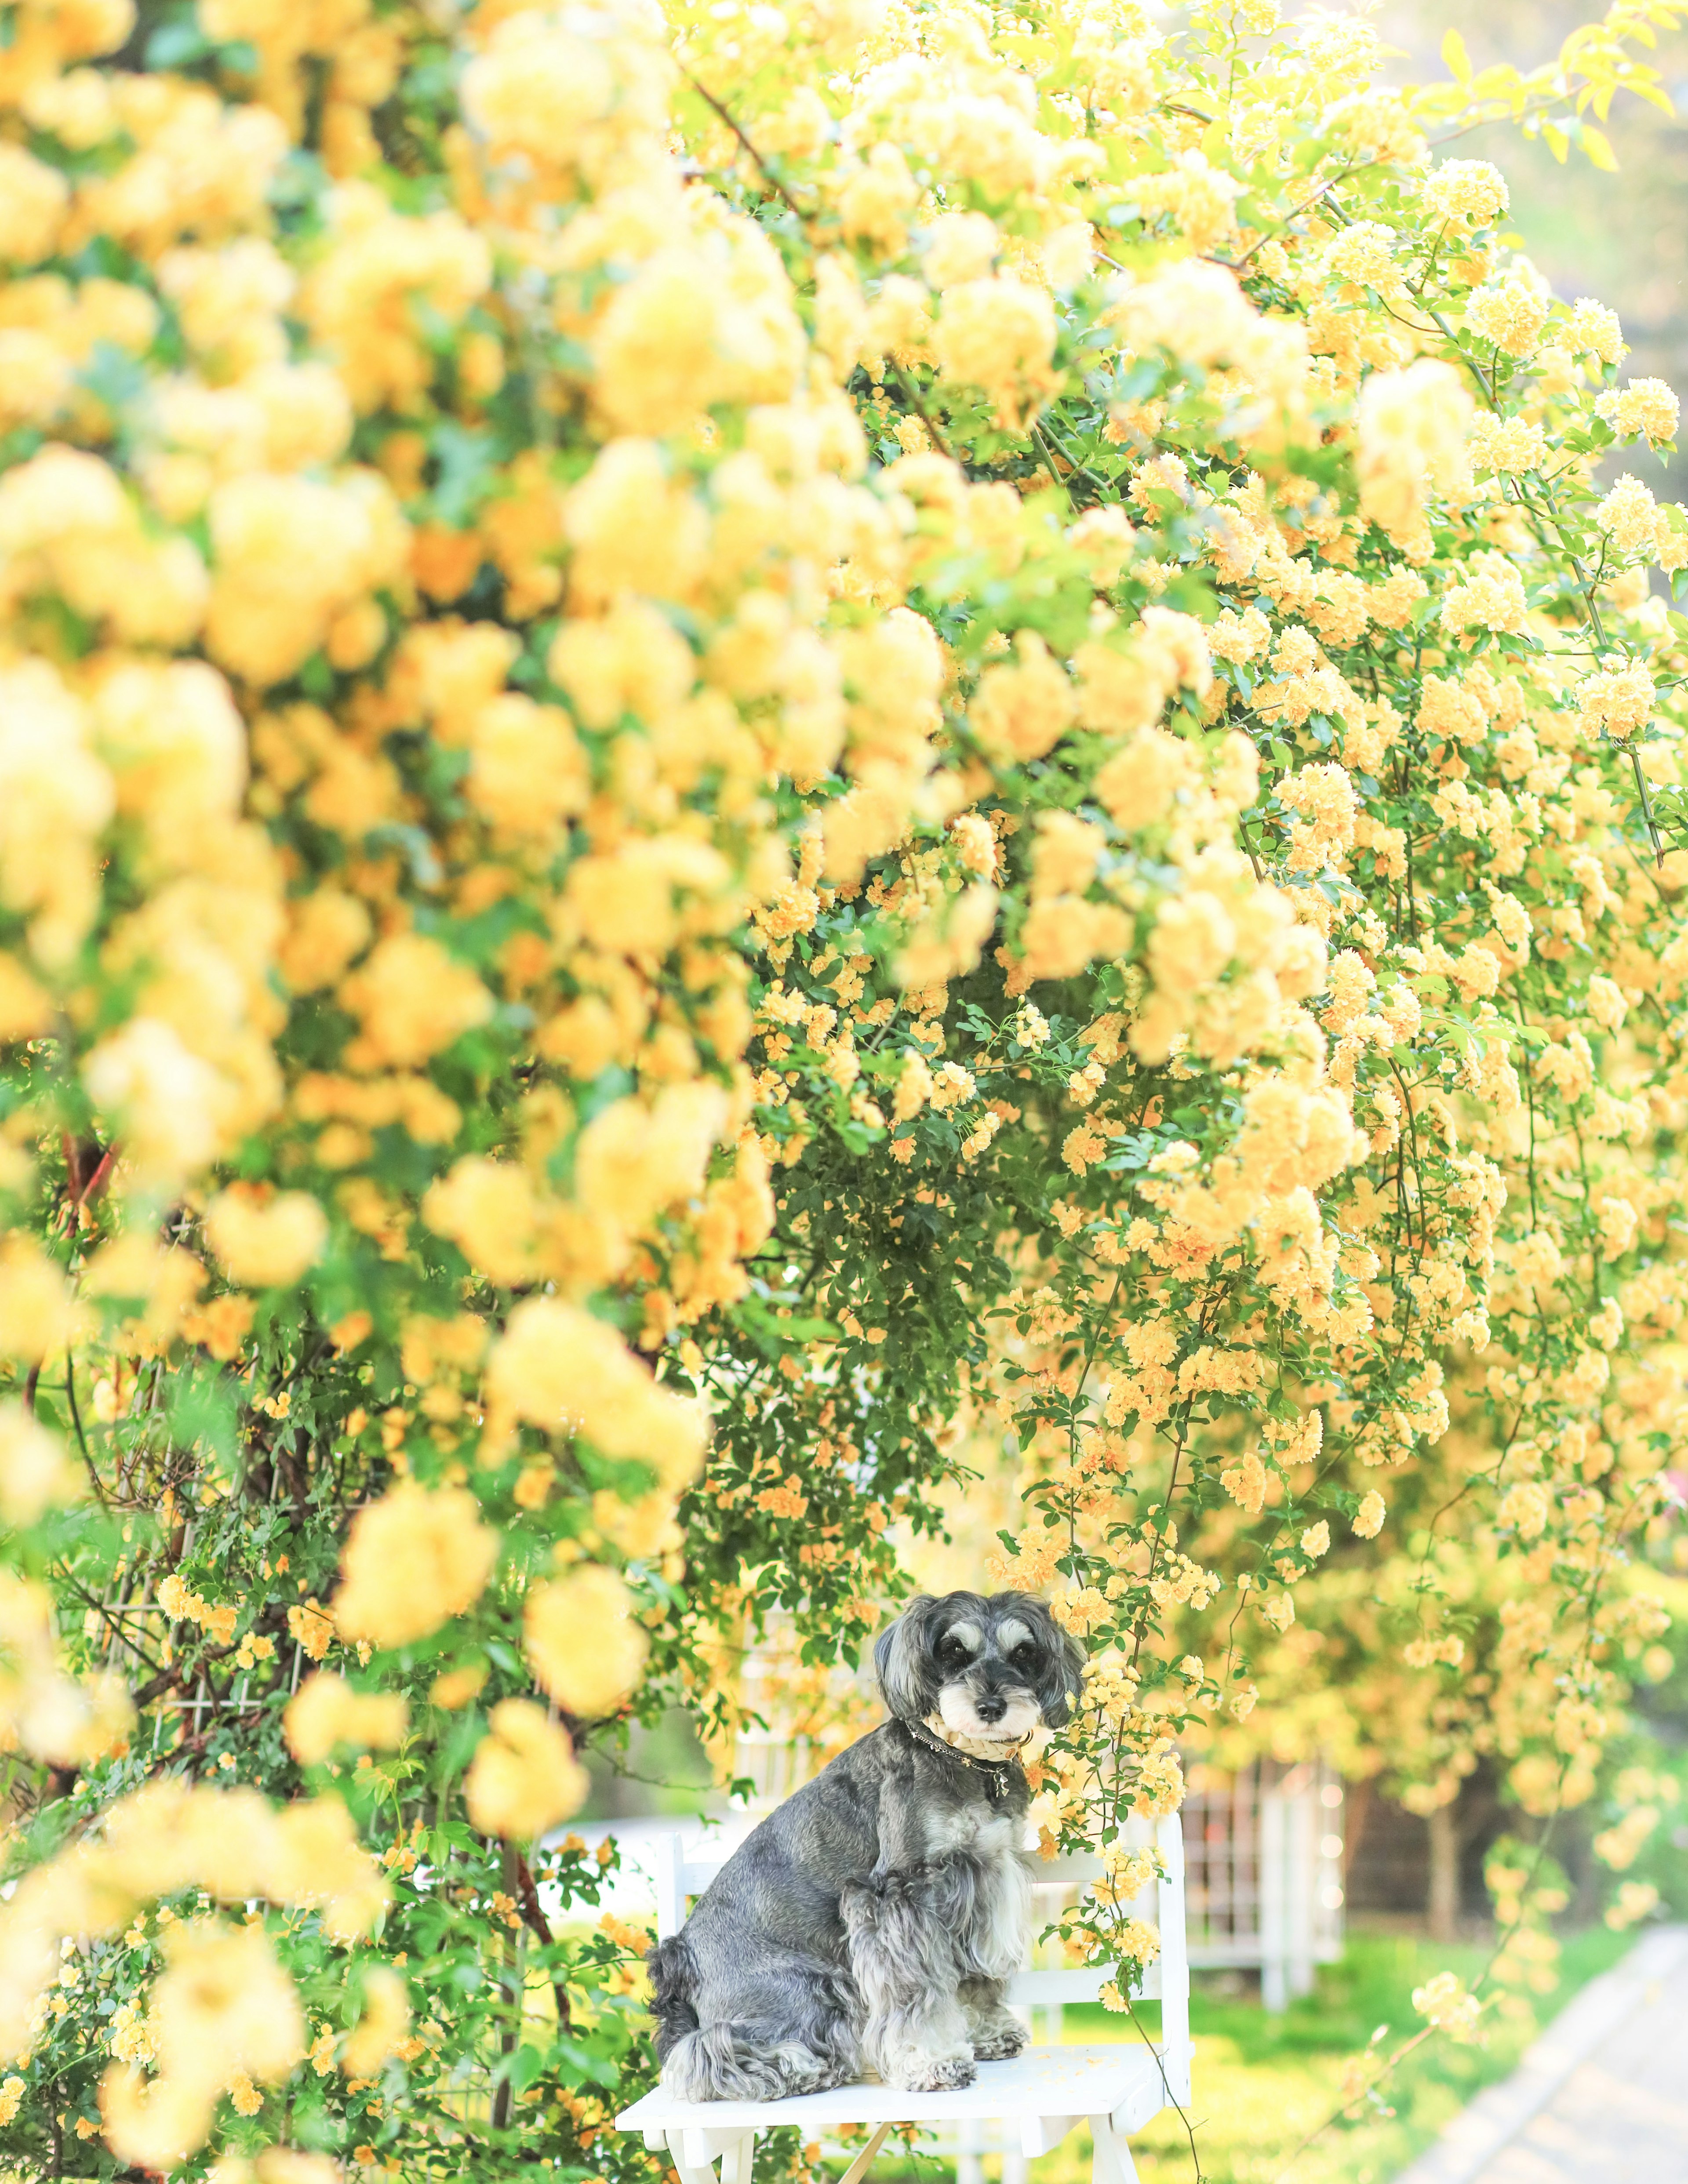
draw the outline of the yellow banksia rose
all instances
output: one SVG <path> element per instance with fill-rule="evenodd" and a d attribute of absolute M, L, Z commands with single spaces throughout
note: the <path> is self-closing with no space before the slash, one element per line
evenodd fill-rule
<path fill-rule="evenodd" d="M 86 1480 L 70 1459 L 63 1442 L 16 1401 L 0 1401 L 0 1516 L 9 1524 L 21 1528 L 34 1523 L 51 1507 L 79 1500 L 86 1491 Z"/>
<path fill-rule="evenodd" d="M 588 1210 L 637 1235 L 662 1210 L 701 1190 L 710 1155 L 726 1121 L 727 1101 L 720 1087 L 702 1083 L 665 1087 L 650 1106 L 632 1099 L 616 1101 L 604 1109 L 582 1132 L 576 1156 L 577 1193 Z"/>
<path fill-rule="evenodd" d="M 489 1361 L 487 1384 L 490 1405 L 497 1411 L 554 1431 L 580 1434 L 605 1455 L 644 1462 L 671 1492 L 689 1483 L 701 1465 L 707 1430 L 699 1405 L 662 1388 L 613 1328 L 577 1306 L 549 1296 L 532 1296 L 515 1306 Z"/>
<path fill-rule="evenodd" d="M 401 1743 L 408 1724 L 408 1705 L 402 1692 L 358 1692 L 342 1678 L 331 1672 L 318 1671 L 305 1679 L 284 1711 L 283 1725 L 289 1748 L 302 1765 L 316 1764 L 329 1758 L 337 1746 L 343 1744 L 366 1750 L 393 1750 Z"/>
<path fill-rule="evenodd" d="M 539 1211 L 526 1169 L 513 1163 L 467 1155 L 428 1188 L 422 1202 L 423 1217 L 432 1229 L 459 1244 L 471 1261 L 493 1281 L 515 1284 L 532 1279 Z"/>
<path fill-rule="evenodd" d="M 341 2056 L 341 2068 L 348 2076 L 373 2077 L 407 2035 L 410 2020 L 409 1991 L 402 1975 L 390 1967 L 373 1963 L 359 1969 L 365 2007 L 358 2022 L 345 2042 Z"/>
<path fill-rule="evenodd" d="M 361 967 L 342 982 L 341 998 L 362 1022 L 362 1037 L 355 1045 L 355 1061 L 365 1066 L 410 1066 L 426 1061 L 492 1015 L 493 998 L 472 971 L 426 934 L 400 933 L 379 942 Z"/>
<path fill-rule="evenodd" d="M 159 2072 L 148 2082 L 130 2064 L 113 2064 L 101 2082 L 101 2101 L 108 2142 L 123 2159 L 164 2166 L 197 2149 L 209 2134 L 216 2099 L 242 2076 L 274 2083 L 284 2078 L 304 2053 L 304 2018 L 294 1987 L 277 1962 L 261 1925 L 231 1928 L 212 1921 L 176 1925 L 165 1938 L 167 1964 L 152 1994 L 147 2025 Z"/>
<path fill-rule="evenodd" d="M 488 1733 L 477 1746 L 464 1786 L 472 1824 L 487 1833 L 521 1839 L 534 1837 L 577 1810 L 589 1794 L 589 1778 L 575 1757 L 569 1735 L 532 1701 L 508 1698 L 493 1708 Z"/>
<path fill-rule="evenodd" d="M 135 1715 L 122 1678 L 111 1671 L 83 1678 L 70 1674 L 59 1658 L 54 1642 L 50 1597 L 43 1587 L 4 1570 L 0 1574 L 0 1742 L 57 1767 L 79 1767 L 124 1749 Z"/>
<path fill-rule="evenodd" d="M 1361 510 L 1415 559 L 1428 558 L 1429 542 L 1425 514 L 1430 493 L 1457 494 L 1468 482 L 1466 435 L 1474 405 L 1453 366 L 1426 358 L 1402 370 L 1375 373 L 1367 382 L 1357 408 L 1359 490 Z"/>
<path fill-rule="evenodd" d="M 25 1233 L 14 1231 L 0 1245 L 0 1354 L 34 1362 L 65 1348 L 81 1327 L 81 1314 L 57 1264 Z"/>
<path fill-rule="evenodd" d="M 632 1598 L 620 1574 L 603 1566 L 582 1566 L 531 1587 L 524 1607 L 523 1646 L 538 1682 L 568 1714 L 584 1720 L 599 1719 L 616 1713 L 636 1687 L 649 1650 L 647 1635 L 633 1618 Z"/>
<path fill-rule="evenodd" d="M 328 1221 L 319 1202 L 308 1193 L 290 1190 L 268 1195 L 237 1184 L 218 1193 L 207 1207 L 203 1219 L 206 1239 L 220 1267 L 231 1279 L 251 1288 L 292 1286 L 321 1257 L 328 1240 Z"/>
<path fill-rule="evenodd" d="M 498 1557 L 499 1535 L 481 1520 L 478 1502 L 466 1488 L 429 1489 L 406 1480 L 358 1514 L 353 1523 L 342 1561 L 342 1584 L 331 1603 L 335 1624 L 347 1639 L 365 1639 L 383 1648 L 404 1646 L 429 1635 L 472 1606 L 481 1595 Z"/>

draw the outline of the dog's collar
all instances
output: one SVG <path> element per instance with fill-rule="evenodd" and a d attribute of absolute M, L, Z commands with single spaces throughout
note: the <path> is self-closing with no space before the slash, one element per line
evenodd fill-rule
<path fill-rule="evenodd" d="M 921 1722 L 905 1720 L 904 1724 L 916 1738 L 934 1750 L 959 1761 L 966 1767 L 986 1774 L 993 1798 L 1007 1794 L 1012 1774 L 1017 1771 L 1020 1755 L 1030 1736 L 1020 1738 L 1002 1757 L 985 1757 L 977 1740 L 965 1738 L 945 1724 L 928 1719 Z"/>

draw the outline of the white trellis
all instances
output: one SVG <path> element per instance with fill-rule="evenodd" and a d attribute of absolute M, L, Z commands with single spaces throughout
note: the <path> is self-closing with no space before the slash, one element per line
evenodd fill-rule
<path fill-rule="evenodd" d="M 108 1582 L 98 1599 L 87 1595 L 82 1624 L 87 1637 L 103 1641 L 103 1665 L 120 1673 L 131 1685 L 148 1684 L 160 1663 L 192 1641 L 157 1598 L 153 1574 L 126 1571 Z M 150 1755 L 155 1759 L 167 1749 L 166 1730 L 172 1730 L 171 1741 L 195 1741 L 216 1721 L 243 1718 L 252 1722 L 263 1713 L 265 1702 L 252 1695 L 252 1674 L 237 1669 L 226 1691 L 216 1692 L 203 1668 L 161 1691 L 148 1709 L 153 1717 Z M 297 1691 L 308 1659 L 298 1640 L 282 1640 L 276 1652 L 286 1667 L 289 1692 Z M 193 1549 L 195 1526 L 191 1520 L 185 1529 L 178 1561 L 187 1559 Z M 277 1499 L 280 1476 L 271 1483 L 270 1501 Z"/>
<path fill-rule="evenodd" d="M 1344 1928 L 1343 1842 L 1344 1794 L 1340 1780 L 1323 1758 L 1287 1766 L 1264 1760 L 1229 1776 L 1195 1765 L 1184 1808 L 1191 1968 L 1257 1970 L 1266 2008 L 1281 2011 L 1290 1999 L 1312 1991 L 1317 1965 L 1335 1961 L 1342 1952 Z"/>

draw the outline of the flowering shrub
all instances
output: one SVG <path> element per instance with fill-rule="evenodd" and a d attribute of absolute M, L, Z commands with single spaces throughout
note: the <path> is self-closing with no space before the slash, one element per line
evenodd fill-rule
<path fill-rule="evenodd" d="M 1684 954 L 1680 620 L 1649 582 L 1688 563 L 1683 515 L 1594 467 L 1623 442 L 1671 443 L 1675 398 L 1624 376 L 1613 315 L 1555 299 L 1501 237 L 1504 179 L 1430 141 L 1495 110 L 1603 156 L 1586 109 L 1653 82 L 1627 49 L 1671 8 L 1618 7 L 1547 69 L 1387 92 L 1369 26 L 1246 0 L 1167 41 L 1134 3 L 1017 12 L 858 5 L 305 9 L 214 0 L 135 32 L 125 0 L 27 0 L 0 64 L 2 406 L 0 1356 L 0 1706 L 19 1885 L 0 1913 L 0 2115 L 11 2159 L 304 2184 L 356 2167 L 649 2172 L 604 2123 L 643 2068 L 632 1928 L 554 1926 L 603 1875 L 564 1824 L 587 1794 L 579 1745 L 678 1696 L 721 1730 L 727 1635 L 789 1609 L 810 1671 L 855 1648 L 895 1586 L 895 1525 L 930 1529 L 981 1420 L 1017 1437 L 1029 1512 L 994 1574 L 1043 1589 L 1092 1654 L 1082 1713 L 1040 1763 L 1050 1848 L 1178 1805 L 1178 1736 L 1308 1674 L 1307 1635 L 1357 1582 L 1384 1618 L 1356 1673 L 1398 1680 L 1393 1761 L 1440 1802 L 1479 1751 L 1501 1754 L 1527 1810 L 1592 1796 L 1635 1654 L 1663 1628 L 1635 1575 L 1675 1521 L 1660 1462 L 1675 1429 Z M 1122 1866 L 1070 1927 L 1129 1986 L 1156 1943 Z"/>

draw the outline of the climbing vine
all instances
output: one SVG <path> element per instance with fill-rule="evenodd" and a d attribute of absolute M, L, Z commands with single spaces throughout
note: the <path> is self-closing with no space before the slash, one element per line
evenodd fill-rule
<path fill-rule="evenodd" d="M 1603 163 L 1611 98 L 1660 94 L 1634 50 L 1680 8 L 1619 5 L 1546 65 L 1392 92 L 1364 19 L 1198 8 L 1174 37 L 1139 6 L 423 7 L 211 0 L 132 21 L 127 0 L 25 5 L 0 63 L 0 556 L 1 1712 L 11 1892 L 0 1913 L 0 2141 L 12 2165 L 319 2184 L 339 2168 L 649 2175 L 607 2121 L 647 2070 L 636 1929 L 600 1903 L 605 1864 L 565 1830 L 588 1794 L 582 1756 L 677 1702 L 723 1739 L 740 1704 L 733 1650 L 777 1614 L 811 1676 L 859 1652 L 986 1440 L 1013 1451 L 1022 1501 L 988 1578 L 1043 1591 L 1090 1654 L 1083 1708 L 1035 1763 L 1045 1846 L 1104 1845 L 1109 1873 L 1066 1923 L 1125 2000 L 1156 1947 L 1120 1820 L 1177 1809 L 1180 1743 L 1317 1728 L 1319 1694 L 1362 1694 L 1373 1747 L 1425 1811 L 1491 1758 L 1526 1816 L 1602 1800 L 1613 1866 L 1632 1862 L 1661 1801 L 1609 1755 L 1665 1628 L 1677 1395 L 1688 828 L 1680 754 L 1688 523 L 1615 465 L 1675 436 L 1674 395 L 1624 374 L 1622 328 L 1598 302 L 1557 299 L 1506 235 L 1507 182 L 1455 140 L 1497 114 Z M 1550 1880 L 1511 1864 L 1509 1931 L 1539 1932 Z M 1476 2002 L 1433 1982 L 1430 2020 L 1461 2030 Z"/>

